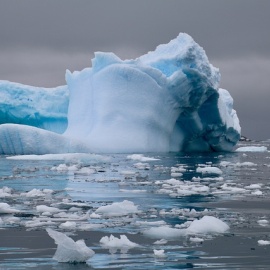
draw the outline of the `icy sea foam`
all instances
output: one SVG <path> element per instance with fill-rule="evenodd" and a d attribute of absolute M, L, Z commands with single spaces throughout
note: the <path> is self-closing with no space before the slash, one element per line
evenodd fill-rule
<path fill-rule="evenodd" d="M 25 86 L 4 81 L 0 82 L 0 93 L 3 97 L 4 103 L 0 112 L 1 123 L 17 123 L 0 125 L 0 154 L 34 154 L 57 153 L 82 151 L 87 152 L 107 153 L 189 151 L 231 151 L 240 137 L 240 127 L 238 118 L 233 106 L 233 100 L 228 91 L 219 88 L 220 75 L 219 70 L 210 64 L 204 50 L 188 35 L 181 33 L 178 37 L 163 45 L 158 46 L 155 51 L 150 52 L 134 60 L 122 60 L 114 54 L 97 52 L 92 62 L 92 67 L 79 71 L 71 72 L 67 70 L 66 75 L 67 86 L 49 90 L 40 88 L 33 91 Z M 29 104 L 29 100 L 40 100 L 35 105 Z M 12 106 L 13 115 L 4 112 L 9 111 Z M 6 91 L 7 86 L 14 90 Z M 24 124 L 35 126 L 30 128 Z M 53 110 L 48 104 L 53 104 Z M 26 121 L 32 118 L 36 121 Z M 3 122 L 3 114 L 6 118 Z"/>

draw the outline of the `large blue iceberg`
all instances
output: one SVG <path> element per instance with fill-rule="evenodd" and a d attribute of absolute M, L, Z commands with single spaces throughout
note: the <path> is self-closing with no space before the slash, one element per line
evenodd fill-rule
<path fill-rule="evenodd" d="M 1 98 L 0 113 L 0 154 L 34 154 L 78 152 L 116 153 L 139 152 L 198 151 L 231 151 L 240 138 L 240 127 L 238 118 L 233 106 L 233 100 L 228 91 L 219 88 L 220 76 L 219 70 L 210 64 L 204 51 L 189 35 L 181 33 L 178 37 L 167 44 L 158 46 L 155 50 L 134 60 L 122 60 L 114 54 L 97 52 L 92 62 L 92 67 L 79 71 L 71 72 L 67 70 L 66 75 L 67 86 L 58 87 L 53 89 L 37 88 L 4 81 L 0 81 L 0 94 Z"/>

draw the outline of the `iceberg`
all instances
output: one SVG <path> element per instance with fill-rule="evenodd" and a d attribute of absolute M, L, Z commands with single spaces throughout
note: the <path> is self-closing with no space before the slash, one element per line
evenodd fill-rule
<path fill-rule="evenodd" d="M 0 113 L 1 123 L 6 123 L 0 126 L 0 154 L 72 153 L 77 151 L 84 152 L 109 153 L 134 153 L 180 151 L 231 151 L 240 138 L 240 127 L 238 118 L 233 106 L 233 100 L 228 91 L 219 88 L 220 75 L 219 70 L 210 64 L 204 50 L 187 34 L 181 33 L 167 44 L 159 45 L 156 49 L 136 59 L 130 60 L 122 60 L 113 53 L 107 53 L 97 52 L 92 60 L 92 67 L 79 71 L 72 72 L 66 70 L 66 79 L 67 85 L 50 90 L 34 88 L 11 83 L 5 81 L 0 83 L 0 94 L 5 97 L 10 94 L 9 98 L 3 99 L 2 109 Z M 32 130 L 26 125 L 32 125 Z"/>

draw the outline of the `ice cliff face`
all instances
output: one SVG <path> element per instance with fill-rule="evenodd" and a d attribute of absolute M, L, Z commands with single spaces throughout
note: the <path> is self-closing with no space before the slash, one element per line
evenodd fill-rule
<path fill-rule="evenodd" d="M 67 87 L 69 92 L 69 104 L 67 116 L 68 122 L 67 128 L 63 135 L 55 134 L 58 141 L 60 136 L 63 140 L 61 150 L 55 143 L 51 132 L 49 137 L 40 129 L 34 131 L 42 133 L 37 142 L 37 147 L 48 153 L 71 152 L 81 149 L 85 151 L 102 152 L 149 152 L 184 151 L 230 151 L 240 138 L 240 127 L 236 112 L 232 109 L 233 100 L 227 91 L 219 88 L 220 75 L 218 70 L 210 64 L 204 51 L 188 34 L 180 34 L 177 38 L 165 45 L 158 46 L 156 50 L 133 60 L 122 60 L 112 53 L 96 53 L 92 63 L 92 68 L 87 68 L 79 72 L 66 72 Z M 26 124 L 61 133 L 65 126 L 65 113 L 67 101 L 67 89 L 63 87 L 51 91 L 26 89 L 18 95 L 24 98 L 15 110 L 16 114 L 12 122 Z M 26 136 L 31 136 L 31 132 L 25 132 L 23 127 L 18 128 L 11 125 L 1 125 L 0 130 L 0 154 L 15 154 L 13 145 L 16 143 L 11 139 L 3 151 L 3 146 L 7 142 L 3 134 L 13 134 L 14 140 L 22 140 Z M 41 111 L 39 120 L 28 123 L 23 115 L 25 106 L 29 108 L 26 97 L 32 100 L 36 93 L 43 93 L 45 102 L 35 102 L 33 111 Z M 61 93 L 62 99 L 54 98 L 50 93 Z M 44 145 L 50 139 L 50 145 L 55 145 L 54 150 Z M 18 153 L 16 148 L 16 154 L 25 154 L 23 150 Z M 34 153 L 38 150 L 34 149 L 30 151 Z M 36 139 L 33 135 L 33 144 Z M 62 108 L 57 113 L 57 108 Z"/>

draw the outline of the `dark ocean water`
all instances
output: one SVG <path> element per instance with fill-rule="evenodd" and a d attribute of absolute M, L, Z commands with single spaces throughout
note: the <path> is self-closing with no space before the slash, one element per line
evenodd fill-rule
<path fill-rule="evenodd" d="M 192 268 L 205 269 L 270 269 L 270 245 L 259 245 L 258 240 L 270 241 L 270 172 L 270 152 L 259 152 L 210 153 L 174 154 L 157 154 L 149 153 L 144 156 L 158 159 L 150 161 L 132 160 L 121 154 L 112 155 L 75 157 L 61 160 L 16 160 L 0 157 L 0 203 L 7 203 L 11 208 L 21 211 L 16 213 L 6 213 L 6 205 L 0 205 L 0 269 L 188 269 Z M 161 238 L 153 239 L 143 233 L 151 228 L 166 225 L 176 228 L 185 228 L 188 221 L 201 218 L 206 215 L 215 217 L 227 223 L 231 229 L 224 234 L 216 234 L 176 236 L 161 244 L 154 244 L 155 241 Z M 97 253 L 84 264 L 73 264 L 59 263 L 52 259 L 57 247 L 44 229 L 48 227 L 61 231 L 75 239 L 85 239 L 86 244 Z M 139 212 L 118 216 L 95 216 L 97 208 L 126 200 L 133 202 Z M 123 234 L 140 246 L 130 249 L 109 249 L 99 244 L 101 237 L 111 235 L 118 236 Z M 217 167 L 223 172 L 219 175 L 203 175 L 195 169 L 206 166 Z M 38 204 L 60 209 L 61 213 L 42 213 L 37 210 Z M 250 145 L 265 146 L 270 150 L 270 142 L 243 142 L 237 147 Z M 158 257 L 154 255 L 153 249 L 164 250 L 165 257 Z M 165 181 L 172 178 L 180 181 L 176 186 Z M 67 221 L 75 222 L 73 227 L 60 227 Z M 198 242 L 193 242 L 194 237 L 201 238 Z"/>

